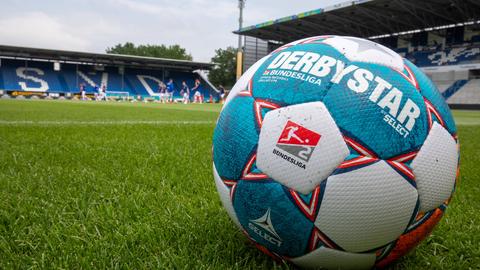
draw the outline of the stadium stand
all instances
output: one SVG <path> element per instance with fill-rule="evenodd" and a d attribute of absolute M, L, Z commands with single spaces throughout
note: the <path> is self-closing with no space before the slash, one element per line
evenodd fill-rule
<path fill-rule="evenodd" d="M 150 99 L 157 99 L 159 95 L 159 84 L 173 78 L 176 89 L 174 99 L 181 99 L 180 92 L 181 81 L 185 81 L 192 88 L 195 80 L 199 79 L 201 83 L 200 93 L 208 99 L 211 94 L 218 100 L 218 90 L 209 82 L 205 72 L 200 70 L 209 70 L 213 64 L 179 60 L 127 56 L 121 55 L 97 54 L 5 46 L 0 46 L 0 91 L 15 96 L 36 96 L 71 97 L 79 94 L 81 84 L 85 85 L 86 95 L 93 96 L 97 91 L 97 87 L 105 86 L 110 97 Z M 190 93 L 192 99 L 194 93 Z"/>
<path fill-rule="evenodd" d="M 467 44 L 458 47 L 448 48 L 444 50 L 433 50 L 419 51 L 406 54 L 406 57 L 420 67 L 431 66 L 456 65 L 461 64 L 472 63 L 480 61 L 480 44 L 475 44 L 474 48 L 472 44 Z"/>
<path fill-rule="evenodd" d="M 448 97 L 447 102 L 450 104 L 477 104 L 480 100 L 480 79 L 473 79 L 468 81 L 462 88 L 462 90 L 455 93 L 449 98 Z"/>
<path fill-rule="evenodd" d="M 420 67 L 434 82 L 450 105 L 457 108 L 480 108 L 480 5 L 478 1 L 434 0 L 419 1 L 415 0 L 354 0 L 319 9 L 306 12 L 242 28 L 233 32 L 244 37 L 243 71 L 255 62 L 284 44 L 300 39 L 312 36 L 329 35 L 355 36 L 369 39 L 391 48 Z"/>
<path fill-rule="evenodd" d="M 456 93 L 466 85 L 469 81 L 470 80 L 460 80 L 456 81 L 449 87 L 444 91 L 443 90 L 442 94 L 445 99 L 448 99 Z"/>

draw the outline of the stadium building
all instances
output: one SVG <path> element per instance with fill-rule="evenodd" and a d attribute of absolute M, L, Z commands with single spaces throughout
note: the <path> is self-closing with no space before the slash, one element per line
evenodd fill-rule
<path fill-rule="evenodd" d="M 320 9 L 314 10 L 242 28 L 234 33 L 244 36 L 243 71 L 254 63 L 280 46 L 293 41 L 311 36 L 326 35 L 340 35 L 366 38 L 391 48 L 420 67 L 434 82 L 451 107 L 460 108 L 480 108 L 480 2 L 476 0 L 428 0 L 424 1 L 408 0 L 391 1 L 387 0 L 355 0 Z"/>
<path fill-rule="evenodd" d="M 213 64 L 208 63 L 169 59 L 111 54 L 103 54 L 8 46 L 0 46 L 0 95 L 6 98 L 11 97 L 72 98 L 78 98 L 80 93 L 80 85 L 84 85 L 87 96 L 92 99 L 98 87 L 106 86 L 108 97 L 112 98 L 144 100 L 154 100 L 159 98 L 159 84 L 173 78 L 176 88 L 174 99 L 181 99 L 180 90 L 182 81 L 186 81 L 187 85 L 192 88 L 196 79 L 201 81 L 200 91 L 207 102 L 211 97 L 218 100 L 218 91 L 208 80 L 205 72 L 211 69 Z M 190 91 L 191 99 L 195 93 Z"/>

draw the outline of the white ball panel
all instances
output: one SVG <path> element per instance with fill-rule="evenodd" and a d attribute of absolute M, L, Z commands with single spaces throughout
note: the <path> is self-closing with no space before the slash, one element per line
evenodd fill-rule
<path fill-rule="evenodd" d="M 219 175 L 215 167 L 215 164 L 213 164 L 213 171 L 216 187 L 223 205 L 227 212 L 230 217 L 239 228 L 242 229 L 242 228 L 234 210 L 230 195 L 230 189 L 224 184 Z"/>
<path fill-rule="evenodd" d="M 304 194 L 308 194 L 334 171 L 334 169 L 348 156 L 349 151 L 338 128 L 330 114 L 325 106 L 321 101 L 289 106 L 270 111 L 265 115 L 260 134 L 257 155 L 257 167 L 272 178 L 286 186 Z M 304 128 L 311 130 L 321 136 L 316 146 L 294 145 L 281 145 L 280 140 L 281 135 L 287 127 L 289 120 L 302 127 L 297 132 L 301 133 L 301 129 Z M 285 157 L 292 158 L 305 164 L 305 169 L 291 161 L 285 159 Z M 302 151 L 308 151 L 308 160 L 302 159 Z M 284 156 L 277 155 L 274 151 L 280 151 Z M 306 137 L 305 142 L 308 142 L 308 137 Z"/>
<path fill-rule="evenodd" d="M 343 54 L 351 61 L 358 62 L 373 63 L 382 65 L 393 68 L 397 70 L 404 70 L 404 65 L 402 57 L 392 50 L 384 46 L 368 40 L 354 37 L 347 37 L 335 36 L 322 41 L 325 43 L 333 47 Z"/>
<path fill-rule="evenodd" d="M 411 166 L 415 175 L 420 202 L 420 210 L 426 212 L 438 207 L 451 196 L 455 181 L 458 162 L 458 151 L 456 142 L 446 129 L 439 124 L 435 122 L 417 156 L 412 162 Z"/>
<path fill-rule="evenodd" d="M 376 257 L 374 253 L 367 253 L 361 254 L 351 253 L 335 250 L 325 247 L 321 247 L 303 256 L 292 259 L 291 261 L 297 265 L 303 268 L 313 269 L 317 269 L 320 267 L 323 269 L 371 269 L 375 263 Z"/>
<path fill-rule="evenodd" d="M 328 178 L 325 192 L 315 224 L 318 228 L 337 244 L 347 251 L 352 252 L 363 252 L 386 244 L 394 240 L 404 232 L 414 211 L 418 195 L 417 190 L 395 171 L 384 160 L 368 166 L 349 172 L 332 176 Z"/>

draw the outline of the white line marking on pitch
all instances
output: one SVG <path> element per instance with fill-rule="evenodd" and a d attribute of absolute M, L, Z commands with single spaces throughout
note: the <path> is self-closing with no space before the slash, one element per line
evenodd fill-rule
<path fill-rule="evenodd" d="M 16 121 L 0 120 L 0 125 L 35 125 L 50 126 L 73 125 L 144 125 L 142 124 L 151 125 L 206 125 L 215 124 L 215 121 L 179 121 L 175 120 L 171 121 L 161 120 L 147 120 L 143 121 L 141 120 L 137 120 L 103 121 Z"/>
<path fill-rule="evenodd" d="M 103 121 L 70 121 L 72 120 L 64 121 L 34 121 L 24 120 L 26 121 L 18 120 L 0 120 L 0 125 L 37 125 L 50 126 L 73 125 L 140 125 L 144 124 L 149 125 L 208 125 L 217 123 L 214 121 L 204 121 L 200 120 L 196 121 L 192 121 L 184 120 L 186 121 L 174 120 L 170 121 L 164 120 L 123 120 L 115 121 L 111 120 Z M 480 121 L 476 120 L 460 120 L 456 122 L 457 126 L 476 126 L 480 125 Z"/>
<path fill-rule="evenodd" d="M 480 121 L 476 119 L 474 120 L 461 120 L 455 121 L 456 125 L 459 126 L 476 126 L 480 125 Z"/>

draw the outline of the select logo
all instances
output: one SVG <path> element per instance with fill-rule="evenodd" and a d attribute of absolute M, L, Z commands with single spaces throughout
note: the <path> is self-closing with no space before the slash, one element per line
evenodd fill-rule
<path fill-rule="evenodd" d="M 305 169 L 305 163 L 308 162 L 311 156 L 321 137 L 321 135 L 294 122 L 289 120 L 286 124 L 277 142 L 276 147 L 288 153 L 289 154 L 285 154 L 277 149 L 272 150 L 274 154 L 281 157 L 286 160 L 304 169 Z M 295 157 L 289 156 L 291 155 Z"/>
<path fill-rule="evenodd" d="M 265 214 L 261 217 L 257 219 L 251 220 L 250 221 L 248 225 L 250 229 L 262 238 L 264 239 L 268 242 L 278 247 L 282 246 L 282 240 L 276 231 L 271 220 L 271 210 L 269 207 Z"/>

